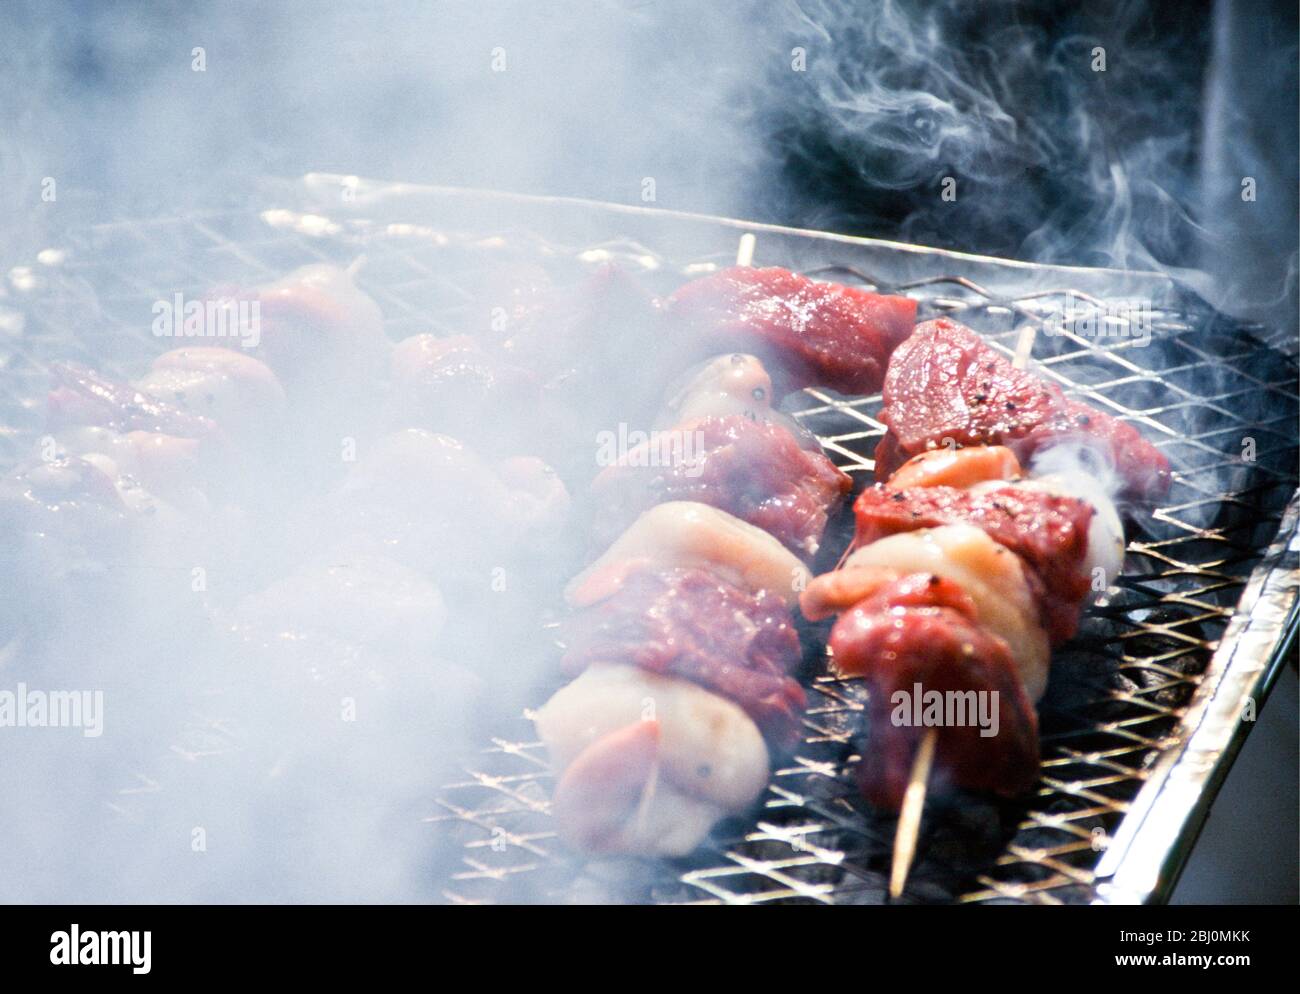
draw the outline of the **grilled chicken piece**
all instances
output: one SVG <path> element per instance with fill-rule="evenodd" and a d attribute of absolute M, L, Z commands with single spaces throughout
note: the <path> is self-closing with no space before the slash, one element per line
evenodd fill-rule
<path fill-rule="evenodd" d="M 337 464 L 340 439 L 356 439 L 378 431 L 390 350 L 378 305 L 355 285 L 351 273 L 331 264 L 317 264 L 299 268 L 270 283 L 257 286 L 222 286 L 209 291 L 209 299 L 224 307 L 239 309 L 227 323 L 235 322 L 241 334 L 212 340 L 214 344 L 236 354 L 261 360 L 273 371 L 290 402 L 279 434 L 295 443 L 277 452 L 277 466 L 282 472 L 279 485 L 313 489 L 327 483 L 330 467 Z"/>
<path fill-rule="evenodd" d="M 355 864 L 347 863 L 349 846 L 373 852 L 392 842 L 392 810 L 451 773 L 450 757 L 472 747 L 469 716 L 484 688 L 479 675 L 445 644 L 446 607 L 438 585 L 422 574 L 384 556 L 356 554 L 317 557 L 241 601 L 223 621 L 220 651 L 210 669 L 211 691 L 202 699 L 201 715 L 224 717 L 238 738 L 231 765 L 202 801 L 222 804 L 226 782 L 243 778 L 256 789 L 234 788 L 229 797 L 261 821 L 270 818 L 295 837 L 309 838 L 330 865 L 343 859 L 346 878 L 331 883 L 338 895 L 356 894 Z M 381 878 L 406 872 L 403 860 L 382 869 Z M 301 871 L 321 873 L 314 862 Z"/>
<path fill-rule="evenodd" d="M 287 403 L 283 388 L 270 368 L 254 357 L 228 348 L 204 347 L 186 347 L 169 351 L 154 359 L 149 373 L 136 381 L 135 386 L 143 392 L 198 416 L 210 419 L 243 448 L 253 448 L 275 436 L 285 414 Z"/>
<path fill-rule="evenodd" d="M 971 330 L 951 320 L 943 318 L 925 322 L 893 354 L 884 383 L 881 419 L 889 428 L 875 452 L 877 480 L 885 480 L 910 457 L 942 445 L 994 444 L 1009 447 L 1024 465 L 1039 451 L 1068 441 L 1086 446 L 1119 478 L 1122 497 L 1153 503 L 1166 493 L 1171 482 L 1169 461 L 1131 426 L 1079 402 L 1068 399 L 1059 388 L 1031 372 L 1015 368 Z"/>
<path fill-rule="evenodd" d="M 1039 611 L 1025 568 L 1017 556 L 974 525 L 952 524 L 891 535 L 854 551 L 839 570 L 814 578 L 802 595 L 801 606 L 805 616 L 816 620 L 849 609 L 893 579 L 913 573 L 927 573 L 955 583 L 969 595 L 976 609 L 975 621 L 1007 643 L 1029 699 L 1036 703 L 1046 688 L 1050 654 L 1049 641 L 1039 622 Z"/>
<path fill-rule="evenodd" d="M 629 575 L 621 586 L 605 598 L 568 616 L 563 627 L 564 669 L 571 677 L 591 665 L 611 660 L 692 681 L 740 705 L 778 750 L 790 749 L 798 740 L 805 695 L 798 683 L 788 675 L 801 661 L 801 649 L 788 605 L 774 593 L 746 591 L 701 568 L 658 569 L 647 567 Z"/>
<path fill-rule="evenodd" d="M 876 806 L 896 810 L 902 805 L 915 755 L 926 725 L 925 708 L 949 696 L 964 713 L 939 713 L 943 733 L 937 741 L 934 778 L 940 784 L 1015 796 L 1032 786 L 1038 775 L 1039 754 L 1036 716 L 1008 644 L 994 632 L 965 585 L 929 572 L 906 574 L 885 583 L 839 617 L 828 640 L 838 671 L 865 677 L 869 688 L 869 735 L 857 773 L 863 793 Z M 921 701 L 913 700 L 921 687 Z M 921 725 L 912 720 L 920 713 Z"/>
<path fill-rule="evenodd" d="M 757 357 L 739 352 L 719 356 L 693 367 L 667 391 L 656 427 L 667 428 L 675 424 L 707 417 L 742 415 L 756 420 L 768 418 L 772 413 L 773 387 L 771 377 Z"/>
<path fill-rule="evenodd" d="M 6 572 L 13 596 L 0 600 L 0 638 L 16 624 L 29 633 L 52 634 L 61 629 L 93 631 L 106 618 L 113 624 L 141 625 L 144 637 L 151 637 L 161 619 L 201 611 L 202 602 L 190 585 L 195 564 L 213 564 L 238 541 L 229 534 L 234 523 L 223 513 L 214 513 L 189 480 L 174 477 L 178 465 L 168 456 L 149 452 L 151 442 L 138 433 L 133 439 L 117 437 L 116 456 L 135 460 L 158 457 L 175 490 L 164 495 L 146 486 L 139 477 L 123 471 L 114 456 L 99 450 L 67 455 L 17 468 L 0 479 L 0 547 L 5 549 Z M 166 446 L 189 442 L 159 436 L 152 440 Z"/>
<path fill-rule="evenodd" d="M 1040 621 L 1055 645 L 1068 640 L 1077 628 L 1080 609 L 1091 588 L 1094 563 L 1106 569 L 1118 569 L 1113 545 L 1098 533 L 1096 545 L 1090 540 L 1094 506 L 1078 497 L 1061 496 L 1035 487 L 991 482 L 971 491 L 944 486 L 897 489 L 878 484 L 863 491 L 853 505 L 857 523 L 854 547 L 865 550 L 884 537 L 947 525 L 972 525 L 1017 556 L 1028 569 L 1026 574 L 1036 602 Z"/>
<path fill-rule="evenodd" d="M 132 516 L 112 477 L 94 462 L 74 456 L 46 461 L 7 474 L 0 483 L 0 502 L 6 534 L 16 545 L 52 546 L 52 552 L 41 558 L 56 566 L 60 561 L 70 564 L 81 558 L 93 559 L 103 554 L 111 555 L 123 546 L 127 525 Z"/>
<path fill-rule="evenodd" d="M 534 717 L 558 778 L 552 806 L 561 836 L 583 852 L 682 856 L 696 848 L 719 819 L 745 811 L 760 796 L 769 776 L 769 754 L 757 726 L 738 705 L 694 683 L 628 665 L 594 664 L 553 696 Z"/>
<path fill-rule="evenodd" d="M 665 567 L 697 567 L 707 569 L 739 588 L 755 592 L 770 591 L 792 606 L 810 576 L 807 567 L 768 533 L 725 512 L 701 503 L 676 501 L 656 505 L 641 515 L 596 561 L 570 582 L 564 594 L 571 607 L 583 607 L 610 596 L 635 572 L 647 564 Z"/>
<path fill-rule="evenodd" d="M 81 458 L 96 462 L 101 456 L 112 463 L 107 469 L 111 479 L 125 474 L 153 493 L 180 507 L 202 509 L 206 506 L 199 463 L 200 441 L 152 432 L 134 431 L 123 433 L 99 426 L 85 426 L 65 429 L 54 436 L 56 458 Z"/>
<path fill-rule="evenodd" d="M 819 452 L 805 450 L 785 428 L 734 414 L 680 423 L 667 434 L 655 434 L 599 474 L 591 486 L 595 510 L 594 531 L 597 541 L 608 542 L 648 506 L 665 501 L 693 501 L 716 507 L 766 531 L 796 554 L 810 561 L 818 551 L 830 510 L 852 489 L 852 480 Z"/>
<path fill-rule="evenodd" d="M 742 415 L 752 420 L 785 428 L 803 449 L 820 454 L 824 451 L 817 437 L 793 417 L 770 405 L 774 399 L 772 379 L 756 356 L 732 352 L 695 365 L 668 390 L 655 425 L 656 429 L 670 428 L 680 423 L 711 417 Z"/>
<path fill-rule="evenodd" d="M 779 393 L 814 385 L 853 395 L 871 394 L 880 388 L 891 353 L 910 334 L 915 320 L 916 302 L 904 297 L 879 295 L 843 285 L 818 282 L 784 269 L 733 267 L 684 285 L 663 302 L 673 342 L 683 353 L 699 357 L 724 351 L 756 354 L 775 373 Z"/>
<path fill-rule="evenodd" d="M 156 358 L 151 371 L 134 384 L 117 380 L 98 371 L 67 362 L 53 365 L 54 385 L 47 398 L 47 423 L 62 451 L 73 456 L 95 451 L 111 457 L 121 472 L 134 477 L 150 489 L 191 504 L 196 493 L 226 494 L 251 478 L 246 462 L 276 455 L 275 442 L 281 439 L 286 399 L 274 375 L 262 362 L 229 349 L 199 347 L 174 350 Z"/>
<path fill-rule="evenodd" d="M 1037 461 L 1044 466 L 1049 462 L 1061 464 L 1061 471 L 1022 477 L 1018 461 L 1006 447 L 977 445 L 958 449 L 934 450 L 914 457 L 888 479 L 889 504 L 879 488 L 865 491 L 858 503 L 894 522 L 888 532 L 957 521 L 976 523 L 1027 560 L 1042 579 L 1057 607 L 1069 615 L 1057 618 L 1056 639 L 1063 639 L 1076 628 L 1077 612 L 1055 594 L 1071 591 L 1081 598 L 1085 580 L 1092 594 L 1100 594 L 1118 577 L 1123 565 L 1125 542 L 1122 521 L 1103 480 L 1089 475 L 1078 464 L 1077 454 L 1063 448 L 1055 450 L 1052 459 Z M 894 493 L 915 487 L 958 487 L 970 494 L 922 497 L 925 507 L 916 507 Z M 1079 544 L 1070 522 L 1059 518 L 1063 511 L 1081 521 L 1083 503 L 1092 508 L 1081 560 L 1076 556 Z M 1015 499 L 995 505 L 982 497 L 1006 490 L 1017 492 Z M 937 505 L 945 505 L 941 521 L 931 516 Z M 860 534 L 858 544 L 874 539 Z M 1067 562 L 1057 562 L 1058 552 Z M 863 525 L 874 533 L 876 526 Z"/>
<path fill-rule="evenodd" d="M 391 346 L 384 332 L 382 313 L 374 300 L 358 288 L 349 272 L 333 264 L 315 264 L 301 267 L 272 282 L 249 290 L 225 289 L 227 295 L 236 298 L 251 297 L 259 303 L 260 320 L 259 343 L 252 349 L 279 377 L 292 397 L 306 390 L 318 397 L 327 397 L 330 391 L 341 389 L 350 394 L 379 380 L 383 376 Z"/>
<path fill-rule="evenodd" d="M 0 548 L 4 548 L 7 596 L 0 599 L 0 640 L 6 641 L 22 631 L 45 635 L 75 610 L 80 624 L 84 603 L 95 604 L 113 587 L 106 574 L 106 564 L 122 564 L 133 551 L 147 523 L 130 510 L 110 477 L 92 462 L 76 457 L 66 457 L 14 470 L 0 479 Z"/>
<path fill-rule="evenodd" d="M 913 487 L 944 486 L 966 488 L 988 481 L 1004 482 L 1018 479 L 1022 474 L 1020 463 L 1010 449 L 1002 446 L 979 445 L 960 448 L 940 448 L 918 454 L 910 459 L 890 475 L 888 485 L 895 490 Z"/>

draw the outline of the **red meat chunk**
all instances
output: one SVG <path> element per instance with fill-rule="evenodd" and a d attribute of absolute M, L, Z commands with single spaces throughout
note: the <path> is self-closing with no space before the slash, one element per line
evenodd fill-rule
<path fill-rule="evenodd" d="M 959 445 L 992 444 L 1008 446 L 1025 465 L 1036 450 L 1065 441 L 1085 442 L 1111 464 L 1121 480 L 1124 497 L 1151 503 L 1163 496 L 1171 485 L 1169 461 L 1131 426 L 1079 402 L 1067 399 L 1059 388 L 1031 372 L 1016 368 L 971 330 L 944 317 L 922 323 L 893 354 L 883 387 L 884 406 L 880 416 L 889 429 L 876 450 L 876 478 L 884 480 L 909 458 L 951 440 Z"/>
<path fill-rule="evenodd" d="M 686 346 L 700 356 L 729 352 L 753 353 L 778 374 L 786 391 L 816 385 L 853 395 L 872 394 L 880 389 L 890 354 L 912 332 L 917 303 L 906 297 L 881 295 L 834 283 L 822 283 L 781 268 L 734 267 L 684 285 L 669 297 L 664 305 L 676 336 L 685 336 Z"/>
<path fill-rule="evenodd" d="M 600 544 L 607 544 L 648 507 L 667 501 L 696 501 L 714 506 L 766 530 L 799 556 L 810 558 L 817 553 L 830 509 L 850 491 L 853 481 L 820 452 L 806 449 L 782 426 L 738 415 L 703 418 L 650 438 L 624 455 L 617 464 L 605 468 L 593 482 L 592 493 L 595 509 L 595 533 Z"/>
<path fill-rule="evenodd" d="M 799 741 L 801 716 L 806 700 L 802 687 L 788 675 L 802 657 L 791 614 L 781 598 L 768 592 L 753 594 L 697 568 L 658 569 L 644 568 L 635 572 L 609 597 L 565 619 L 563 669 L 574 676 L 592 663 L 616 661 L 692 681 L 735 702 L 753 719 L 768 740 L 783 751 Z"/>
<path fill-rule="evenodd" d="M 869 731 L 857 772 L 861 792 L 873 805 L 896 811 L 901 806 L 916 751 L 929 726 L 938 728 L 933 785 L 1016 796 L 1036 783 L 1040 761 L 1035 711 L 1024 693 L 1006 642 L 977 626 L 969 599 L 952 583 L 928 574 L 912 574 L 884 586 L 839 618 L 829 639 L 837 669 L 846 674 L 863 676 L 869 687 Z M 980 734 L 994 726 L 980 724 L 979 700 L 968 692 L 986 695 L 984 718 L 997 714 L 996 735 Z M 936 713 L 926 711 L 935 695 L 940 702 L 960 703 L 961 708 L 943 707 Z"/>

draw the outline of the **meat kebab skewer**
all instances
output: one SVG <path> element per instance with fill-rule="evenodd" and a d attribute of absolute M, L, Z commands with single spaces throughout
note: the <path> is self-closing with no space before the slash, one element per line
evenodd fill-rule
<path fill-rule="evenodd" d="M 1022 335 L 1014 364 L 999 357 L 971 331 L 944 319 L 923 324 L 895 354 L 884 381 L 885 407 L 881 417 L 890 429 L 877 452 L 877 477 L 898 470 L 897 486 L 944 481 L 935 466 L 1004 457 L 991 448 L 976 456 L 971 448 L 954 453 L 933 449 L 940 439 L 950 446 L 956 439 L 967 444 L 1001 441 L 1014 448 L 1000 450 L 1014 462 L 1013 450 L 1028 458 L 1040 449 L 1064 441 L 1083 442 L 1118 479 L 1114 489 L 1131 498 L 1152 497 L 1168 486 L 1168 464 L 1158 452 L 1126 425 L 1063 397 L 1059 391 L 1022 369 L 1032 342 Z M 932 728 L 924 734 L 913 761 L 897 833 L 890 893 L 899 895 L 915 845 L 926 782 L 938 732 Z M 1063 604 L 1044 625 L 1072 633 L 1079 607 Z M 1123 534 L 1106 495 L 1093 495 L 1092 505 L 1107 512 L 1096 516 L 1115 537 Z M 900 469 L 900 460 L 919 447 L 913 461 Z M 997 471 L 991 478 L 1008 475 Z M 1111 568 L 1118 571 L 1118 557 Z"/>
<path fill-rule="evenodd" d="M 682 854 L 696 847 L 720 817 L 742 811 L 756 800 L 770 774 L 770 750 L 785 751 L 797 742 L 805 694 L 789 674 L 802 655 L 790 610 L 809 574 L 798 556 L 810 558 L 817 550 L 829 507 L 847 493 L 850 482 L 786 416 L 771 408 L 773 384 L 758 357 L 738 351 L 707 363 L 679 393 L 671 393 L 662 420 L 671 432 L 699 435 L 702 449 L 687 465 L 662 466 L 635 450 L 596 478 L 593 493 L 614 516 L 597 530 L 621 526 L 628 512 L 642 512 L 596 562 L 571 583 L 565 595 L 572 611 L 566 626 L 565 670 L 581 674 L 540 709 L 535 720 L 560 774 L 553 805 L 561 833 L 586 851 Z M 729 333 L 728 344 L 766 344 L 796 330 L 779 313 L 769 320 L 751 314 Z M 813 370 L 807 358 L 781 355 L 773 365 L 788 377 L 790 367 Z M 804 278 L 786 274 L 804 291 L 832 300 L 835 289 L 807 291 Z M 832 323 L 825 321 L 801 342 L 823 340 Z M 752 252 L 752 240 L 742 242 L 740 263 Z"/>
<path fill-rule="evenodd" d="M 900 812 L 895 834 L 888 895 L 893 899 L 901 898 L 914 856 L 919 835 L 935 748 L 938 740 L 938 729 L 931 728 L 926 732 L 918 749 L 909 777 L 904 804 Z M 1024 369 L 1030 360 L 1036 327 L 1029 322 L 1019 337 L 1012 362 L 1013 368 Z M 1004 466 L 1008 477 L 1016 471 L 1012 466 Z M 904 472 L 901 466 L 895 477 Z"/>
<path fill-rule="evenodd" d="M 677 501 L 662 480 L 641 481 L 635 449 L 599 477 L 594 493 L 597 502 L 624 493 L 617 515 L 624 518 L 629 501 L 650 504 L 565 591 L 571 611 L 566 623 L 563 669 L 576 678 L 548 701 L 534 718 L 559 776 L 552 806 L 562 835 L 583 851 L 684 854 L 697 846 L 719 818 L 750 806 L 766 783 L 770 769 L 769 740 L 783 745 L 796 735 L 804 702 L 801 689 L 786 675 L 799 653 L 789 603 L 808 575 L 796 558 L 761 531 L 714 507 Z M 757 359 L 738 356 L 706 365 L 669 396 L 659 420 L 675 424 L 681 417 L 756 416 L 771 398 L 771 380 Z M 753 239 L 741 243 L 737 262 L 748 265 L 753 250 Z M 719 505 L 731 503 L 722 486 L 709 489 Z M 767 588 L 790 590 L 787 604 Z"/>
<path fill-rule="evenodd" d="M 904 829 L 914 823 L 924 779 L 916 775 L 932 749 L 936 765 L 955 786 L 1013 796 L 1032 786 L 1038 771 L 1037 726 L 1033 706 L 1045 689 L 1051 649 L 1072 636 L 1095 569 L 1113 577 L 1122 561 L 1122 528 L 1104 495 L 1074 496 L 1081 488 L 1059 479 L 1021 480 L 1010 452 L 973 448 L 918 457 L 918 463 L 950 461 L 945 473 L 910 464 L 897 476 L 904 487 L 878 483 L 861 493 L 854 505 L 857 527 L 856 543 L 840 569 L 816 578 L 801 597 L 804 615 L 814 620 L 840 614 L 828 641 L 839 673 L 866 676 L 871 688 L 870 738 L 857 773 L 863 792 L 875 806 L 904 810 Z M 978 733 L 968 717 L 897 721 L 898 694 L 915 697 L 919 683 L 927 708 L 933 692 L 961 695 L 966 705 L 992 703 L 980 716 Z M 904 831 L 899 840 L 905 860 L 915 837 Z"/>

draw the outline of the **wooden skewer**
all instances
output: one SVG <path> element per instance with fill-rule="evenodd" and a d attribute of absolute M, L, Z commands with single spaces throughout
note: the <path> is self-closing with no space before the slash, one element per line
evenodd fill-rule
<path fill-rule="evenodd" d="M 753 264 L 756 246 L 756 235 L 747 232 L 740 237 L 736 260 L 736 266 L 748 267 Z"/>
<path fill-rule="evenodd" d="M 894 844 L 889 889 L 891 900 L 901 896 L 914 857 L 926 795 L 929 775 L 932 768 L 938 735 L 937 728 L 929 728 L 925 733 L 915 756 L 898 821 Z"/>
<path fill-rule="evenodd" d="M 1023 369 L 1027 366 L 1036 337 L 1037 329 L 1035 325 L 1030 323 L 1021 328 L 1012 362 L 1013 368 Z"/>
<path fill-rule="evenodd" d="M 635 815 L 635 821 L 639 835 L 643 830 L 649 815 L 649 810 L 657 791 L 659 777 L 660 763 L 657 753 L 645 786 L 642 791 L 641 797 Z"/>

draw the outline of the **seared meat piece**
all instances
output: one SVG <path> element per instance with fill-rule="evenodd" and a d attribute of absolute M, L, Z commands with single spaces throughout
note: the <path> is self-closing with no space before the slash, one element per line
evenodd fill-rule
<path fill-rule="evenodd" d="M 1031 372 L 1016 368 L 969 329 L 942 317 L 922 324 L 894 354 L 884 381 L 884 405 L 880 417 L 889 429 L 876 450 L 876 479 L 885 480 L 909 458 L 943 444 L 987 444 L 1007 446 L 1026 465 L 1037 450 L 1068 441 L 1084 443 L 1099 453 L 1121 478 L 1124 496 L 1148 502 L 1158 500 L 1170 486 L 1170 467 L 1164 456 L 1132 427 L 1086 405 L 1066 398 L 1060 389 Z"/>
<path fill-rule="evenodd" d="M 934 777 L 952 786 L 1013 796 L 1030 788 L 1038 777 L 1039 755 L 1036 714 L 1022 686 L 1007 643 L 978 622 L 975 605 L 958 584 L 929 573 L 907 575 L 884 585 L 836 620 L 829 641 L 837 670 L 847 675 L 862 675 L 869 686 L 869 734 L 858 770 L 859 783 L 869 802 L 895 811 L 901 806 L 919 741 L 932 721 L 926 711 L 936 700 L 946 708 L 937 715 L 943 728 L 937 742 Z"/>
<path fill-rule="evenodd" d="M 944 486 L 895 489 L 878 484 L 863 491 L 853 505 L 858 527 L 854 545 L 861 548 L 889 535 L 953 524 L 975 525 L 1001 545 L 1017 554 L 1029 568 L 1029 576 L 1042 623 L 1054 643 L 1059 644 L 1074 635 L 1082 602 L 1089 594 L 1091 577 L 1087 562 L 1092 505 L 1080 499 L 1009 486 L 975 492 Z"/>
<path fill-rule="evenodd" d="M 767 363 L 781 383 L 782 392 L 815 385 L 859 396 L 879 391 L 891 353 L 910 334 L 915 320 L 916 302 L 904 297 L 879 295 L 843 285 L 818 282 L 784 269 L 735 267 L 683 285 L 663 303 L 675 347 L 697 358 L 720 352 L 751 352 Z"/>
<path fill-rule="evenodd" d="M 667 501 L 693 501 L 714 506 L 767 531 L 798 555 L 810 560 L 817 553 L 830 509 L 852 488 L 852 480 L 819 452 L 807 450 L 781 425 L 757 421 L 740 414 L 682 423 L 667 433 L 656 434 L 624 455 L 617 464 L 605 468 L 592 483 L 592 495 L 595 506 L 595 536 L 600 543 L 608 542 L 648 506 Z"/>
<path fill-rule="evenodd" d="M 51 366 L 55 382 L 47 398 L 47 421 L 52 431 L 87 425 L 106 427 L 118 432 L 142 431 L 182 438 L 201 439 L 223 445 L 224 436 L 218 424 L 211 418 L 170 402 L 134 385 L 116 380 L 93 369 L 68 361 Z"/>
<path fill-rule="evenodd" d="M 799 684 L 787 675 L 800 661 L 800 646 L 789 609 L 782 598 L 770 592 L 749 592 L 701 568 L 660 569 L 646 566 L 632 574 L 608 597 L 570 615 L 564 625 L 564 669 L 571 677 L 593 663 L 615 661 L 690 680 L 738 704 L 779 750 L 791 748 L 797 743 L 805 696 Z"/>
<path fill-rule="evenodd" d="M 439 337 L 424 333 L 402 341 L 393 350 L 391 368 L 396 415 L 403 424 L 425 428 L 496 448 L 528 442 L 536 424 L 541 396 L 540 382 L 532 372 L 510 364 L 484 350 L 477 340 L 469 336 Z"/>

